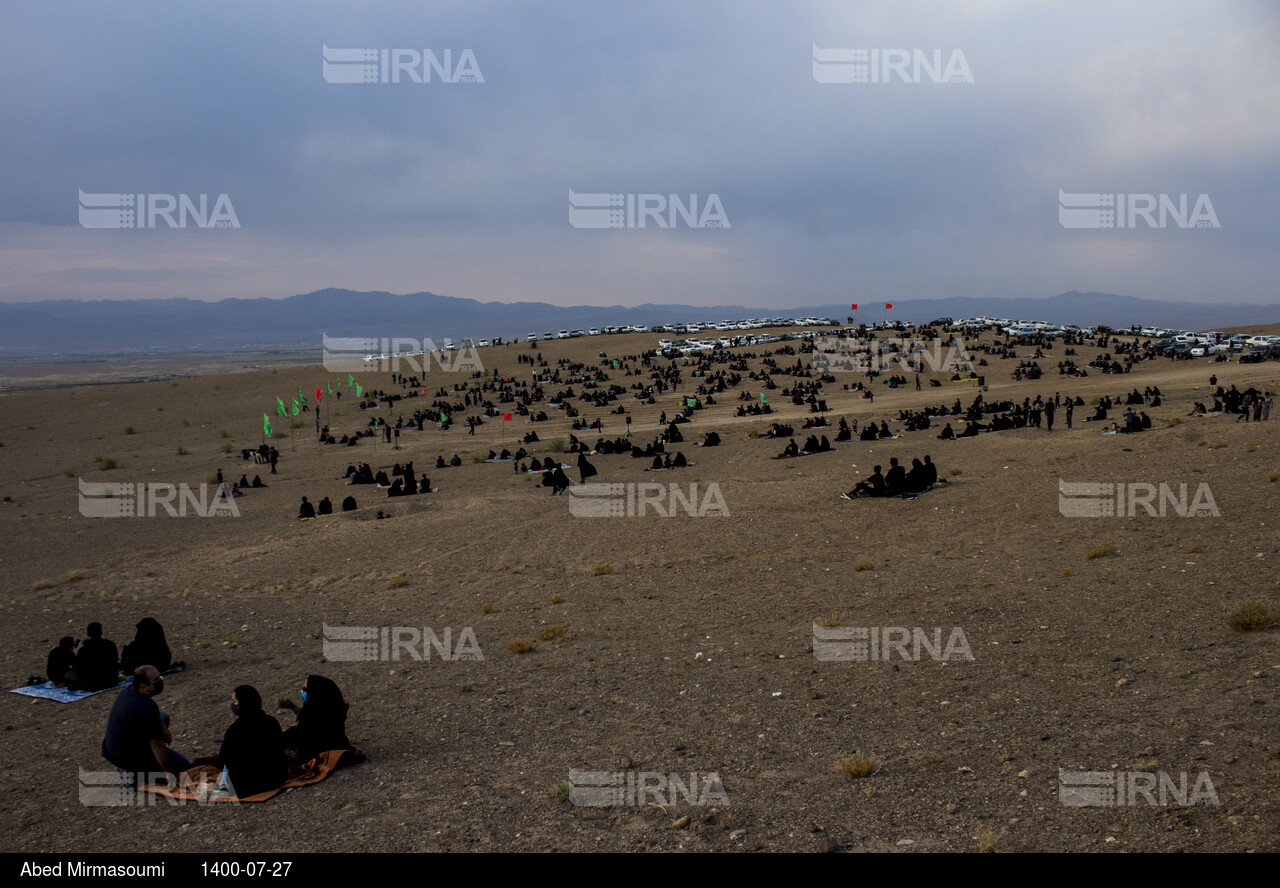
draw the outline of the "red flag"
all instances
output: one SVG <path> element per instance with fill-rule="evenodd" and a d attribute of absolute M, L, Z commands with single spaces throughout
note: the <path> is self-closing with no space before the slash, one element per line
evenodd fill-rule
<path fill-rule="evenodd" d="M 856 311 L 858 309 L 858 305 L 856 303 L 851 305 L 851 309 Z"/>
<path fill-rule="evenodd" d="M 513 417 L 511 413 L 503 413 L 503 420 L 504 422 L 513 420 Z"/>
<path fill-rule="evenodd" d="M 425 388 L 422 388 L 420 394 L 421 396 L 425 396 L 426 393 Z"/>
<path fill-rule="evenodd" d="M 892 309 L 892 303 L 886 302 L 885 305 L 885 309 L 888 310 Z"/>
<path fill-rule="evenodd" d="M 315 389 L 316 396 L 316 400 L 317 404 L 321 402 L 322 393 L 321 388 L 317 385 Z"/>

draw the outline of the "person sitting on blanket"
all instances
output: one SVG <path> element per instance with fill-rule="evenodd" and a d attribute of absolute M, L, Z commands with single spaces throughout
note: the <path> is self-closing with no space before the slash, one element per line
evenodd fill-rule
<path fill-rule="evenodd" d="M 298 518 L 301 519 L 308 519 L 316 517 L 314 506 L 308 501 L 307 497 L 303 496 L 300 506 Z"/>
<path fill-rule="evenodd" d="M 285 731 L 282 738 L 286 759 L 289 764 L 298 764 L 309 760 L 326 751 L 353 748 L 345 732 L 345 722 L 349 708 L 336 684 L 323 676 L 309 675 L 301 694 L 302 707 L 287 699 L 278 700 L 279 708 L 297 713 L 297 724 Z"/>
<path fill-rule="evenodd" d="M 950 423 L 947 423 L 944 428 L 941 434 L 937 435 L 938 439 L 945 440 L 951 440 L 955 438 L 955 434 Z"/>
<path fill-rule="evenodd" d="M 899 495 L 905 492 L 906 471 L 899 463 L 897 457 L 891 457 L 890 462 L 890 468 L 885 476 L 885 480 L 887 491 L 887 495 L 894 496 Z"/>
<path fill-rule="evenodd" d="M 60 687 L 66 684 L 68 679 L 68 673 L 73 672 L 75 661 L 75 653 L 76 639 L 71 636 L 61 637 L 57 647 L 50 651 L 46 664 L 46 674 L 50 683 Z"/>
<path fill-rule="evenodd" d="M 857 483 L 850 493 L 845 495 L 849 498 L 854 498 L 859 496 L 880 497 L 886 496 L 885 478 L 881 473 L 881 466 L 875 465 L 873 474 L 866 481 Z"/>
<path fill-rule="evenodd" d="M 67 675 L 67 684 L 73 690 L 99 691 L 115 686 L 119 680 L 119 656 L 115 643 L 102 637 L 102 625 L 94 621 L 87 626 L 87 637 L 81 644 L 77 653 L 72 673 Z"/>
<path fill-rule="evenodd" d="M 143 664 L 153 666 L 162 672 L 167 671 L 174 665 L 182 666 L 182 663 L 174 664 L 162 625 L 152 617 L 142 618 L 137 625 L 134 640 L 126 645 L 121 652 L 120 671 L 128 676 Z"/>
<path fill-rule="evenodd" d="M 903 493 L 918 494 L 928 489 L 929 483 L 927 479 L 928 473 L 920 459 L 916 458 L 912 460 L 912 467 L 906 474 Z"/>
<path fill-rule="evenodd" d="M 794 440 L 790 440 L 780 455 L 780 458 L 794 457 L 799 455 L 799 447 Z"/>
<path fill-rule="evenodd" d="M 807 439 L 803 448 L 806 453 L 811 454 L 818 452 L 820 446 L 817 437 L 811 434 Z"/>
<path fill-rule="evenodd" d="M 164 681 L 157 668 L 151 665 L 142 665 L 134 674 L 131 684 L 119 692 L 110 712 L 101 749 L 103 758 L 132 777 L 136 783 L 152 782 L 157 773 L 169 775 L 172 785 L 176 784 L 178 773 L 190 767 L 188 760 L 167 746 L 173 740 L 167 724 L 167 714 L 161 712 L 154 699 L 164 691 Z"/>
<path fill-rule="evenodd" d="M 677 452 L 672 464 L 672 468 L 682 468 L 687 467 L 688 463 L 682 452 Z"/>
<path fill-rule="evenodd" d="M 287 768 L 282 731 L 277 719 L 264 712 L 260 693 L 251 685 L 242 685 L 235 688 L 232 695 L 231 710 L 236 719 L 225 733 L 217 756 L 198 759 L 192 764 L 226 768 L 230 788 L 237 798 L 245 798 L 278 788 L 287 780 Z"/>
<path fill-rule="evenodd" d="M 924 469 L 925 474 L 924 477 L 926 484 L 926 489 L 938 482 L 938 474 L 936 465 L 932 461 L 930 455 L 924 455 Z"/>

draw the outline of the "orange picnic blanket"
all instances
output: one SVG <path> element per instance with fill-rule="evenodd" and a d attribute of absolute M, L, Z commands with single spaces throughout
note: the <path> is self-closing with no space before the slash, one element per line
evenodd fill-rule
<path fill-rule="evenodd" d="M 340 767 L 357 764 L 367 759 L 358 749 L 328 750 L 308 761 L 289 768 L 287 778 L 283 786 L 251 796 L 240 798 L 222 793 L 211 793 L 202 787 L 216 782 L 221 772 L 219 768 L 207 765 L 200 765 L 192 768 L 182 774 L 177 787 L 172 788 L 156 784 L 147 784 L 138 788 L 138 792 L 145 792 L 185 801 L 264 802 L 284 790 L 314 784 L 323 780 Z"/>

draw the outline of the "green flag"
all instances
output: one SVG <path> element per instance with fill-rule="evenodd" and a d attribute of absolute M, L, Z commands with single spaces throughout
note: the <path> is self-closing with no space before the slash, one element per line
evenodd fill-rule
<path fill-rule="evenodd" d="M 696 403 L 696 398 L 686 397 L 686 407 L 695 407 L 697 402 Z"/>
<path fill-rule="evenodd" d="M 760 395 L 760 402 L 766 404 L 768 403 L 768 400 L 763 391 Z"/>
<path fill-rule="evenodd" d="M 299 402 L 295 399 L 292 403 L 292 415 L 296 417 L 300 412 Z"/>
<path fill-rule="evenodd" d="M 300 388 L 298 390 L 299 402 L 305 405 L 306 401 L 306 396 Z"/>
<path fill-rule="evenodd" d="M 287 417 L 287 413 L 285 405 L 283 401 L 277 396 L 277 413 L 282 417 Z"/>
<path fill-rule="evenodd" d="M 363 390 L 361 385 L 357 383 L 355 386 L 356 392 L 357 397 L 363 397 Z"/>
<path fill-rule="evenodd" d="M 347 383 L 349 387 L 354 386 L 355 384 L 354 376 L 349 374 L 348 379 L 348 383 Z"/>
<path fill-rule="evenodd" d="M 272 433 L 272 428 L 267 414 L 263 413 L 263 424 L 264 436 L 270 437 Z"/>
<path fill-rule="evenodd" d="M 327 392 L 329 396 L 333 396 L 333 387 L 330 381 L 327 385 Z"/>

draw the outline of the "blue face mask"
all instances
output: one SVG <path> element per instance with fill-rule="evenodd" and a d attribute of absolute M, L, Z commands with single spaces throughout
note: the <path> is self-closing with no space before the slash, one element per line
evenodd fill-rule
<path fill-rule="evenodd" d="M 239 704 L 233 702 L 230 707 L 233 715 L 234 716 L 238 717 L 240 713 L 240 708 Z"/>
<path fill-rule="evenodd" d="M 301 701 L 305 704 L 307 701 L 307 693 L 305 689 L 302 689 L 300 692 Z"/>

